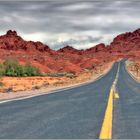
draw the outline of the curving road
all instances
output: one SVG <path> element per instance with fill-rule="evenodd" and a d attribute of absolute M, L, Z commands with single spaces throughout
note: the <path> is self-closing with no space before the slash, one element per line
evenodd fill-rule
<path fill-rule="evenodd" d="M 114 111 L 113 116 L 114 114 L 113 123 L 113 138 L 115 139 L 119 138 L 124 139 L 140 139 L 140 84 L 137 82 L 128 74 L 123 61 L 121 62 L 120 63 L 120 68 L 119 77 L 118 81 L 117 86 L 118 93 L 120 98 L 119 99 L 114 101 Z"/>
<path fill-rule="evenodd" d="M 103 121 L 109 94 L 111 87 L 116 75 L 118 67 L 118 62 L 116 62 L 110 71 L 104 76 L 100 79 L 94 82 L 75 88 L 57 92 L 52 94 L 35 97 L 28 99 L 16 101 L 7 102 L 7 103 L 0 104 L 0 138 L 7 138 L 22 139 L 26 138 L 39 139 L 44 138 L 55 139 L 59 138 L 60 139 L 80 139 L 99 138 L 99 136 Z M 120 63 L 119 79 L 118 80 L 117 87 L 118 93 L 120 98 L 114 100 L 113 125 L 113 138 L 140 138 L 140 121 L 139 119 L 140 113 L 139 109 L 140 105 L 140 85 L 131 78 L 126 71 L 124 66 L 124 62 L 122 60 Z"/>

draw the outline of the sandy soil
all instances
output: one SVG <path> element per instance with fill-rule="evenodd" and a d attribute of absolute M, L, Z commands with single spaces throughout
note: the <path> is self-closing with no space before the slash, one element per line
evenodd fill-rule
<path fill-rule="evenodd" d="M 6 92 L 10 91 L 8 92 L 13 91 L 13 92 L 22 91 L 36 89 L 40 89 L 40 88 L 45 86 L 46 87 L 50 85 L 53 85 L 57 83 L 63 82 L 68 80 L 70 78 L 63 77 L 57 78 L 59 77 L 52 78 L 54 77 L 49 77 L 45 76 L 47 77 L 4 77 L 0 79 L 0 80 L 3 84 L 3 86 L 1 86 L 1 92 Z"/>
<path fill-rule="evenodd" d="M 126 63 L 126 67 L 129 73 L 136 81 L 140 82 L 140 68 L 138 72 L 136 71 L 133 65 L 134 64 L 138 63 L 140 66 L 140 61 L 132 60 L 128 60 Z"/>
<path fill-rule="evenodd" d="M 58 78 L 46 77 L 25 77 L 20 78 L 14 77 L 4 77 L 0 80 L 3 84 L 5 86 L 1 86 L 0 99 L 1 100 L 5 100 L 17 98 L 23 97 L 30 96 L 34 95 L 47 94 L 52 91 L 54 91 L 60 89 L 66 88 L 74 86 L 77 86 L 84 83 L 92 81 L 96 79 L 100 76 L 108 72 L 112 66 L 113 62 L 111 62 L 101 67 L 96 69 L 95 71 L 89 72 L 88 71 L 86 72 L 81 73 L 79 76 L 73 79 L 72 79 L 65 77 Z"/>

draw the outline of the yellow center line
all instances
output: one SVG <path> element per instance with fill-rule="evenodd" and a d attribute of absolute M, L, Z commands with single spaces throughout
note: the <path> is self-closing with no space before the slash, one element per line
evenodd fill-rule
<path fill-rule="evenodd" d="M 112 118 L 113 112 L 113 89 L 111 88 L 109 95 L 109 97 L 107 107 L 105 114 L 104 121 L 103 119 L 103 124 L 101 130 L 99 138 L 102 139 L 111 139 L 112 137 L 112 120 L 113 116 Z"/>
<path fill-rule="evenodd" d="M 115 93 L 114 96 L 116 99 L 119 99 L 119 94 L 117 93 Z"/>
<path fill-rule="evenodd" d="M 115 88 L 118 80 L 119 71 L 120 67 L 120 63 L 119 62 L 117 73 L 114 81 L 110 90 L 109 95 L 108 101 L 106 109 L 104 118 L 101 130 L 100 132 L 99 139 L 112 139 L 112 130 L 113 114 L 113 97 L 117 99 L 119 98 L 119 94 L 115 92 Z"/>

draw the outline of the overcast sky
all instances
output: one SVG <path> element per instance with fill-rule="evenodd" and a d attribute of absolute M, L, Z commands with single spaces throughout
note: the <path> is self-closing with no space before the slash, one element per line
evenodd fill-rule
<path fill-rule="evenodd" d="M 19 2 L 15 1 L 11 2 L 4 2 L 0 1 L 0 34 L 4 34 L 8 29 L 16 30 L 24 39 L 28 40 L 41 41 L 48 44 L 51 48 L 56 49 L 60 48 L 68 44 L 73 46 L 78 49 L 91 47 L 98 43 L 102 43 L 109 44 L 116 35 L 125 32 L 134 30 L 140 27 L 140 1 L 129 0 L 115 1 L 110 0 L 90 1 L 74 1 L 72 2 L 63 0 L 38 2 L 28 1 L 23 1 Z"/>

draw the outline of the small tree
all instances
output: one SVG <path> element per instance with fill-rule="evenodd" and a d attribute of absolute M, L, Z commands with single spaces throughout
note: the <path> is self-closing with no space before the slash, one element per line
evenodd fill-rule
<path fill-rule="evenodd" d="M 13 59 L 6 59 L 3 64 L 0 64 L 0 75 L 3 76 L 41 76 L 41 74 L 38 68 L 37 68 L 33 66 L 29 63 L 28 63 L 24 66 L 19 64 L 19 62 L 17 60 Z"/>
<path fill-rule="evenodd" d="M 18 67 L 20 67 L 18 61 L 13 59 L 6 59 L 3 64 L 5 68 L 5 75 L 8 76 L 18 76 Z"/>
<path fill-rule="evenodd" d="M 24 71 L 27 76 L 40 76 L 41 74 L 38 68 L 37 68 L 33 66 L 29 63 L 27 63 L 24 67 Z"/>

